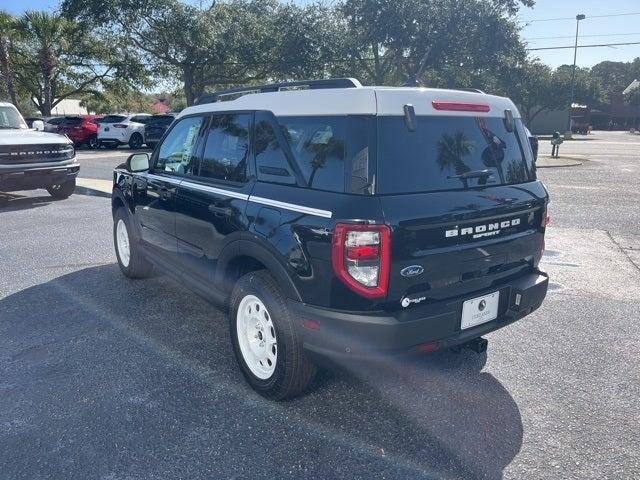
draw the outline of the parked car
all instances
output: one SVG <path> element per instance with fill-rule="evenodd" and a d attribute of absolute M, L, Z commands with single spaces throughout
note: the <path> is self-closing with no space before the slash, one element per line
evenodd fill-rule
<path fill-rule="evenodd" d="M 59 125 L 63 122 L 64 122 L 65 117 L 61 116 L 57 116 L 55 117 L 49 117 L 45 118 L 44 125 L 44 131 L 47 132 L 52 133 L 56 133 Z"/>
<path fill-rule="evenodd" d="M 12 104 L 0 102 L 0 191 L 30 190 L 44 188 L 55 198 L 60 199 L 69 197 L 75 189 L 76 178 L 80 167 L 76 160 L 74 147 L 70 140 L 64 136 L 51 133 L 44 132 L 44 122 L 37 120 L 32 123 L 35 130 L 29 129 L 19 112 Z"/>
<path fill-rule="evenodd" d="M 176 277 L 184 285 L 213 302 L 228 307 L 231 339 L 239 368 L 254 389 L 268 398 L 283 399 L 301 393 L 312 379 L 316 364 L 328 359 L 343 362 L 405 352 L 428 352 L 462 345 L 483 353 L 488 343 L 481 336 L 516 321 L 537 310 L 546 295 L 549 277 L 538 268 L 544 249 L 548 196 L 545 186 L 538 181 L 521 116 L 510 99 L 478 93 L 439 89 L 363 87 L 355 79 L 337 79 L 251 87 L 209 95 L 180 113 L 152 155 L 137 152 L 115 170 L 112 201 L 114 243 L 118 264 L 126 277 L 146 277 L 154 267 Z"/>
<path fill-rule="evenodd" d="M 29 129 L 33 128 L 33 122 L 36 121 L 40 121 L 44 123 L 44 119 L 40 117 L 25 117 L 24 119 Z"/>
<path fill-rule="evenodd" d="M 58 133 L 66 135 L 73 141 L 76 147 L 84 145 L 96 150 L 99 146 L 97 134 L 98 124 L 102 117 L 91 115 L 84 115 L 82 116 L 67 116 L 63 122 L 58 127 Z"/>
<path fill-rule="evenodd" d="M 156 145 L 160 140 L 165 132 L 169 127 L 177 115 L 168 113 L 166 114 L 162 114 L 154 115 L 146 122 L 144 132 L 145 143 L 150 149 L 154 149 Z"/>
<path fill-rule="evenodd" d="M 527 127 L 524 127 L 526 135 L 529 141 L 532 151 L 534 160 L 537 160 L 538 153 L 539 147 L 539 139 L 534 135 L 533 135 Z"/>
<path fill-rule="evenodd" d="M 142 147 L 144 143 L 144 127 L 147 120 L 151 118 L 150 114 L 126 114 L 121 115 L 108 115 L 101 119 L 98 130 L 98 140 L 100 145 L 105 147 L 116 148 L 121 145 L 128 144 L 131 149 L 137 149 Z"/>

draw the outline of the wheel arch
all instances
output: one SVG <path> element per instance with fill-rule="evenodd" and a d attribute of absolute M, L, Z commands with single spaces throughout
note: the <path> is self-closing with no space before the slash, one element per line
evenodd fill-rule
<path fill-rule="evenodd" d="M 250 272 L 265 269 L 274 277 L 286 297 L 296 300 L 301 301 L 299 292 L 286 269 L 269 248 L 256 241 L 250 240 L 236 240 L 227 246 L 222 252 L 219 258 L 215 281 L 225 291 L 230 292 L 237 281 L 240 277 Z"/>

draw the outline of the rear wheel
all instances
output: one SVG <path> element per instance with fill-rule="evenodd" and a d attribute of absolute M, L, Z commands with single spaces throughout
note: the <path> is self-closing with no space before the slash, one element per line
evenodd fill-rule
<path fill-rule="evenodd" d="M 130 138 L 129 143 L 129 147 L 132 149 L 138 149 L 142 147 L 143 141 L 142 135 L 138 133 L 133 133 Z"/>
<path fill-rule="evenodd" d="M 76 182 L 75 178 L 71 178 L 60 184 L 56 184 L 51 186 L 47 188 L 48 193 L 55 199 L 65 199 L 72 195 L 74 191 L 76 186 Z"/>
<path fill-rule="evenodd" d="M 286 304 L 286 300 L 276 282 L 268 272 L 263 270 L 246 274 L 237 283 L 232 293 L 230 315 L 230 331 L 236 358 L 243 374 L 252 388 L 265 397 L 276 400 L 291 398 L 301 393 L 310 383 L 315 373 L 315 367 L 306 357 L 302 348 L 302 343 L 294 324 L 294 319 Z"/>
<path fill-rule="evenodd" d="M 152 264 L 147 260 L 143 256 L 138 245 L 134 240 L 131 233 L 132 231 L 129 218 L 125 210 L 121 207 L 116 212 L 114 216 L 114 222 L 113 233 L 116 255 L 119 266 L 124 275 L 130 278 L 143 278 L 149 275 L 152 270 Z"/>

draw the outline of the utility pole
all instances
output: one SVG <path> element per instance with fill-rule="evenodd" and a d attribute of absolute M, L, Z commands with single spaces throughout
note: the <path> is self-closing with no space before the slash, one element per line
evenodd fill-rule
<path fill-rule="evenodd" d="M 571 85 L 571 92 L 569 106 L 568 119 L 567 124 L 567 128 L 565 136 L 571 137 L 572 133 L 571 131 L 571 127 L 572 105 L 574 101 L 575 77 L 577 52 L 579 29 L 579 24 L 580 20 L 583 20 L 587 17 L 583 14 L 577 14 L 576 17 L 576 29 L 574 51 L 574 56 L 572 72 Z"/>

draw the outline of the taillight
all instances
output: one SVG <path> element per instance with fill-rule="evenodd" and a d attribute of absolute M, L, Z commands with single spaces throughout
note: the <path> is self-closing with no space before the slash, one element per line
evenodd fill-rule
<path fill-rule="evenodd" d="M 127 125 L 121 124 L 114 124 L 113 127 L 116 128 L 127 128 Z"/>
<path fill-rule="evenodd" d="M 339 223 L 335 227 L 332 249 L 332 261 L 334 272 L 352 290 L 366 297 L 384 297 L 387 293 L 389 279 L 390 257 L 390 228 L 385 225 L 374 225 Z"/>

